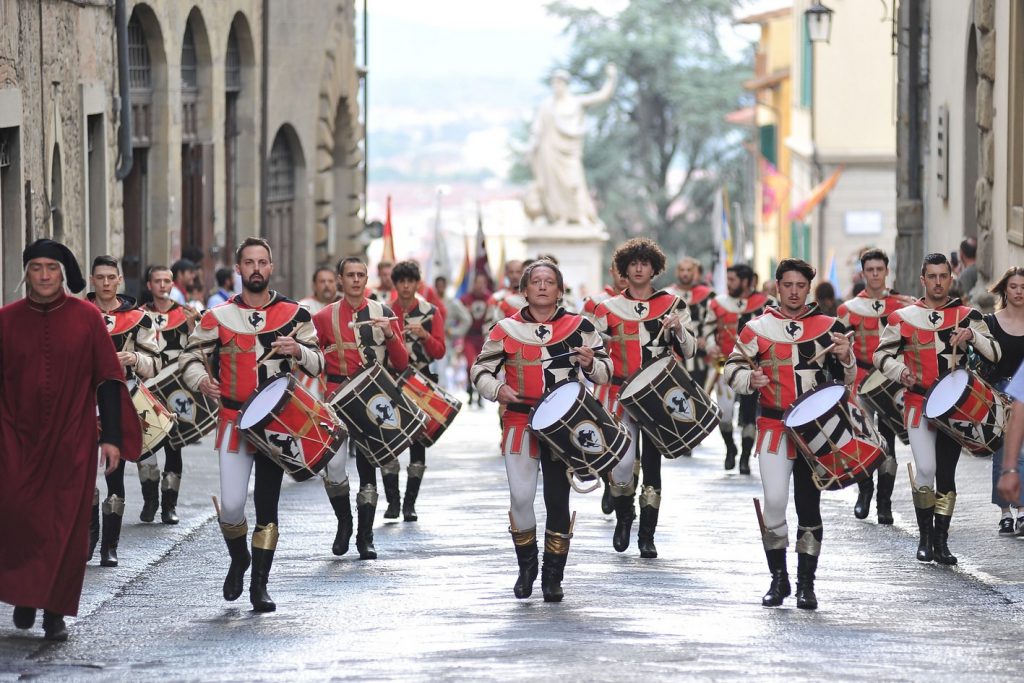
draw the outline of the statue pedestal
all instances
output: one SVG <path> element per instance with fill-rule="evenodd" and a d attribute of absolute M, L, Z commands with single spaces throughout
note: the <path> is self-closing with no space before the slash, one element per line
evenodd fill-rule
<path fill-rule="evenodd" d="M 587 224 L 569 223 L 550 223 L 546 218 L 538 218 L 529 223 L 525 232 L 524 241 L 528 255 L 532 258 L 540 254 L 550 254 L 557 258 L 567 287 L 571 290 L 573 300 L 579 302 L 582 287 L 590 294 L 601 291 L 608 266 L 604 257 L 604 244 L 610 237 L 603 222 Z"/>

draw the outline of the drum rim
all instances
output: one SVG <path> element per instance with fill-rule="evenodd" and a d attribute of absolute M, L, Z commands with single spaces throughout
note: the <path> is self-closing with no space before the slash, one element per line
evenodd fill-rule
<path fill-rule="evenodd" d="M 979 380 L 987 385 L 981 377 L 973 372 L 969 368 L 961 367 L 957 367 L 946 373 L 943 377 L 936 380 L 926 393 L 924 397 L 924 403 L 922 414 L 924 418 L 929 420 L 944 419 L 957 409 L 964 397 L 970 392 L 972 385 L 972 380 Z M 957 397 L 953 404 L 945 411 L 939 414 L 930 416 L 927 410 L 928 403 L 933 393 L 945 378 L 951 375 L 958 370 L 964 371 L 968 376 L 968 381 L 964 388 Z M 989 387 L 994 393 L 995 391 L 990 385 Z"/>
<path fill-rule="evenodd" d="M 686 370 L 682 363 L 680 363 L 670 354 L 666 354 L 658 358 L 652 360 L 647 366 L 643 366 L 639 368 L 626 377 L 619 388 L 618 394 L 618 398 L 620 402 L 624 399 L 629 399 L 636 394 L 625 395 L 625 388 L 642 373 L 648 371 L 653 367 L 659 363 L 664 363 L 669 367 L 676 366 L 685 372 L 693 382 L 692 376 Z"/>
<path fill-rule="evenodd" d="M 259 384 L 254 392 L 246 401 L 238 411 L 238 429 L 244 431 L 263 428 L 273 420 L 277 411 L 289 400 L 297 380 L 291 373 L 283 372 L 274 375 Z M 268 386 L 274 382 L 283 378 L 288 378 L 288 383 L 286 389 L 282 396 L 266 415 L 257 422 L 250 426 L 245 428 L 241 427 L 241 419 L 255 398 Z"/>
<path fill-rule="evenodd" d="M 830 381 L 816 386 L 799 397 L 784 411 L 781 421 L 784 427 L 792 429 L 805 426 L 807 424 L 791 426 L 787 424 L 788 418 L 791 414 L 799 405 L 819 391 L 825 388 L 838 386 L 844 388 L 844 393 L 840 401 L 849 401 L 850 397 L 850 389 L 845 383 L 837 381 Z"/>
<path fill-rule="evenodd" d="M 586 391 L 586 386 L 576 379 L 569 378 L 556 383 L 547 390 L 544 395 L 545 396 L 569 384 L 575 384 L 579 387 L 581 391 Z M 543 395 L 532 408 L 528 414 L 527 421 L 527 428 L 534 432 L 539 433 L 542 431 L 532 427 L 534 417 L 537 410 L 543 402 Z M 577 392 L 577 399 L 581 395 Z"/>

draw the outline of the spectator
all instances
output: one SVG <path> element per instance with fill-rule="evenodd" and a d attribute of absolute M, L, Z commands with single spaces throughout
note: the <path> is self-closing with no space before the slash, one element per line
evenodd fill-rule
<path fill-rule="evenodd" d="M 187 301 L 187 294 L 191 283 L 196 280 L 197 266 L 193 261 L 183 258 L 175 262 L 171 267 L 173 283 L 170 296 L 174 301 L 180 305 L 186 305 Z"/>
<path fill-rule="evenodd" d="M 211 308 L 215 306 L 227 302 L 233 295 L 233 291 L 234 275 L 232 270 L 225 267 L 221 267 L 216 270 L 215 277 L 218 290 L 208 298 L 207 304 L 207 308 Z"/>
<path fill-rule="evenodd" d="M 960 292 L 965 304 L 969 302 L 972 291 L 977 284 L 977 273 L 976 262 L 977 240 L 972 237 L 967 237 L 960 243 L 959 252 L 959 259 L 961 266 L 961 270 L 958 279 Z"/>
<path fill-rule="evenodd" d="M 838 305 L 836 299 L 836 290 L 830 282 L 824 281 L 818 284 L 815 289 L 815 300 L 821 313 L 830 316 L 836 316 Z"/>

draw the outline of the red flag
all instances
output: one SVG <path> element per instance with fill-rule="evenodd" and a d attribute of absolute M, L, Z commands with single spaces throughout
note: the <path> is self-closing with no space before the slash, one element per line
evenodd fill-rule
<path fill-rule="evenodd" d="M 806 198 L 790 211 L 788 217 L 791 220 L 796 220 L 803 221 L 806 217 L 827 195 L 837 183 L 845 167 L 840 165 L 831 176 L 813 188 L 807 198 Z"/>
<path fill-rule="evenodd" d="M 784 175 L 769 161 L 763 157 L 759 157 L 762 188 L 762 216 L 766 218 L 774 215 L 780 208 L 789 192 L 791 184 L 788 178 Z"/>
<path fill-rule="evenodd" d="M 487 278 L 489 290 L 494 291 L 494 280 L 491 273 L 482 223 L 482 213 L 478 204 L 478 224 L 476 236 L 476 252 L 473 273 L 473 281 L 479 274 L 484 274 Z"/>
<path fill-rule="evenodd" d="M 388 261 L 392 263 L 396 261 L 395 255 L 391 215 L 391 196 L 389 195 L 386 201 L 386 218 L 383 231 L 383 248 L 381 257 L 381 261 Z"/>

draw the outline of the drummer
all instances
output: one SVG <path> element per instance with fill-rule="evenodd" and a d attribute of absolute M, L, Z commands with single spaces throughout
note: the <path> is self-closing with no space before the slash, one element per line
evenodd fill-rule
<path fill-rule="evenodd" d="M 194 326 L 196 315 L 191 308 L 179 304 L 171 299 L 170 292 L 173 285 L 171 270 L 165 266 L 158 265 L 148 268 L 147 287 L 153 300 L 142 307 L 152 320 L 155 333 L 155 343 L 160 356 L 160 367 L 176 372 L 178 359 Z M 161 521 L 165 524 L 177 524 L 179 519 L 176 513 L 176 508 L 183 469 L 181 450 L 167 441 L 163 446 L 165 461 L 162 476 L 155 451 L 147 454 L 137 463 L 143 498 L 143 507 L 139 517 L 142 522 L 153 522 L 157 508 L 161 510 Z"/>
<path fill-rule="evenodd" d="M 835 318 L 820 313 L 816 304 L 807 302 L 815 270 L 803 260 L 788 258 L 781 261 L 776 271 L 779 304 L 745 325 L 726 363 L 723 376 L 737 394 L 758 396 L 761 414 L 757 419 L 756 449 L 765 501 L 762 529 L 762 540 L 772 578 L 769 590 L 762 598 L 762 606 L 780 606 L 790 592 L 786 560 L 788 529 L 786 515 L 791 477 L 798 522 L 796 549 L 798 556 L 797 608 L 817 609 L 814 583 L 823 534 L 820 507 L 820 490 L 814 485 L 807 460 L 799 456 L 782 426 L 783 413 L 796 399 L 831 379 L 852 386 L 856 378 L 857 367 L 845 326 Z"/>
<path fill-rule="evenodd" d="M 445 318 L 440 310 L 417 294 L 421 280 L 420 269 L 416 261 L 406 260 L 395 264 L 391 275 L 397 294 L 395 310 L 409 356 L 409 364 L 416 371 L 436 383 L 439 377 L 431 368 L 434 362 L 444 357 L 446 352 L 445 335 Z M 404 521 L 417 521 L 418 517 L 415 506 L 425 469 L 426 447 L 415 440 L 409 448 L 410 458 L 407 470 L 407 487 L 401 510 Z M 397 519 L 399 512 L 399 463 L 397 458 L 390 467 L 382 468 L 382 478 L 388 505 L 384 519 Z"/>
<path fill-rule="evenodd" d="M 274 269 L 270 244 L 260 237 L 246 238 L 235 251 L 236 271 L 241 276 L 242 292 L 227 302 L 205 312 L 189 339 L 178 361 L 186 386 L 220 402 L 216 447 L 219 455 L 221 497 L 218 521 L 232 560 L 222 589 L 225 600 L 235 601 L 243 591 L 244 575 L 251 562 L 250 601 L 256 612 L 270 612 L 277 609 L 266 588 L 279 536 L 278 505 L 284 469 L 256 450 L 237 430 L 239 412 L 244 402 L 255 392 L 260 383 L 297 366 L 313 376 L 322 373 L 323 357 L 316 343 L 316 334 L 308 309 L 268 288 Z M 255 466 L 254 500 L 256 519 L 251 555 L 247 547 L 248 527 L 245 512 L 249 478 Z"/>
<path fill-rule="evenodd" d="M 608 341 L 614 372 L 606 398 L 606 408 L 623 421 L 633 437 L 631 448 L 609 475 L 612 500 L 617 522 L 613 536 L 613 548 L 622 553 L 629 547 L 632 523 L 635 518 L 633 499 L 636 491 L 636 465 L 638 461 L 643 472 L 643 485 L 639 496 L 640 518 L 638 533 L 638 548 L 642 558 L 657 558 L 657 550 L 654 541 L 661 501 L 661 454 L 654 442 L 641 433 L 636 422 L 624 413 L 617 400 L 623 383 L 633 374 L 669 352 L 673 344 L 678 355 L 684 358 L 692 357 L 696 349 L 695 339 L 688 330 L 689 314 L 686 304 L 676 296 L 653 288 L 652 282 L 665 268 L 666 258 L 659 246 L 649 238 L 634 238 L 618 246 L 613 256 L 616 271 L 624 275 L 629 284 L 622 292 L 598 305 L 595 310 L 596 328 Z"/>
<path fill-rule="evenodd" d="M 906 389 L 904 396 L 904 416 L 914 460 L 913 499 L 919 527 L 918 561 L 954 565 L 958 560 L 948 549 L 948 534 L 956 499 L 955 473 L 962 445 L 944 432 L 931 426 L 923 415 L 926 392 L 955 367 L 967 366 L 967 343 L 992 363 L 999 363 L 1001 348 L 994 340 L 980 312 L 949 296 L 953 268 L 944 254 L 934 253 L 924 257 L 920 280 L 925 292 L 924 297 L 890 315 L 873 358 L 874 365 L 891 380 L 900 382 Z"/>
<path fill-rule="evenodd" d="M 677 282 L 665 287 L 665 291 L 677 296 L 685 302 L 689 310 L 690 321 L 688 329 L 695 337 L 697 345 L 697 352 L 685 361 L 685 367 L 695 382 L 702 387 L 707 387 L 709 369 L 705 349 L 707 341 L 703 334 L 708 308 L 717 295 L 708 285 L 702 284 L 703 268 L 700 260 L 688 256 L 679 260 L 676 269 Z"/>
<path fill-rule="evenodd" d="M 313 318 L 319 345 L 324 354 L 325 364 L 326 396 L 330 395 L 370 364 L 386 365 L 399 374 L 408 367 L 409 359 L 398 320 L 388 305 L 366 297 L 367 269 L 365 262 L 356 257 L 345 257 L 338 262 L 337 270 L 343 297 L 321 310 Z M 376 469 L 357 448 L 356 465 L 361 485 L 356 499 L 358 522 L 356 541 L 360 559 L 377 559 L 374 544 L 373 526 L 378 498 Z M 344 457 L 336 457 L 329 462 L 325 469 L 324 485 L 338 522 L 332 552 L 339 556 L 347 552 L 352 532 L 352 514 L 349 499 L 350 486 Z M 345 453 L 348 448 L 344 444 L 338 452 Z M 389 265 L 387 283 L 391 284 Z"/>
<path fill-rule="evenodd" d="M 493 293 L 488 302 L 488 308 L 489 324 L 492 326 L 502 319 L 511 316 L 520 310 L 527 304 L 519 288 L 519 285 L 524 267 L 523 260 L 510 260 L 505 265 L 505 274 L 506 286 Z"/>
<path fill-rule="evenodd" d="M 551 455 L 547 446 L 536 440 L 527 430 L 528 414 L 553 385 L 562 381 L 585 378 L 599 385 L 610 380 L 611 363 L 594 326 L 581 316 L 567 313 L 557 304 L 565 289 L 562 273 L 553 262 L 538 259 L 525 267 L 520 286 L 528 304 L 521 311 L 498 322 L 492 329 L 471 371 L 471 377 L 480 395 L 507 407 L 502 418 L 502 448 L 509 485 L 511 502 L 509 531 L 512 537 L 519 565 L 519 575 L 513 589 L 518 599 L 530 597 L 538 571 L 537 525 L 534 510 L 539 465 L 543 473 L 544 501 L 547 512 L 542 587 L 545 602 L 560 602 L 563 596 L 561 584 L 572 534 L 569 510 L 570 487 L 565 463 Z M 576 352 L 544 363 L 543 358 Z M 504 380 L 498 377 L 504 368 Z"/>
<path fill-rule="evenodd" d="M 137 307 L 135 299 L 127 295 L 117 293 L 123 282 L 118 260 L 106 255 L 96 257 L 92 263 L 91 280 L 94 291 L 86 296 L 100 311 L 128 380 L 140 380 L 153 378 L 160 367 L 153 323 L 143 310 Z M 118 567 L 118 547 L 125 505 L 125 460 L 121 460 L 116 470 L 106 476 L 107 496 L 102 505 L 102 535 L 100 564 L 104 567 Z M 99 491 L 97 487 L 94 494 L 90 528 L 90 560 L 100 537 L 100 518 Z"/>
<path fill-rule="evenodd" d="M 852 393 L 856 394 L 857 388 L 874 369 L 872 358 L 877 347 L 884 322 L 894 311 L 913 302 L 913 298 L 900 295 L 886 288 L 889 271 L 889 258 L 885 252 L 879 249 L 871 249 L 861 253 L 860 260 L 865 289 L 851 299 L 840 305 L 837 312 L 838 319 L 855 333 L 852 346 L 858 368 L 856 382 Z M 895 450 L 896 433 L 882 416 L 878 416 L 878 430 L 885 441 L 886 456 L 878 471 L 878 484 L 876 508 L 878 524 L 893 525 L 891 500 L 897 469 Z M 864 519 L 868 516 L 874 488 L 872 478 L 868 477 L 858 483 L 859 493 L 854 510 L 855 518 Z M 872 411 L 868 411 L 868 419 L 876 419 Z"/>

